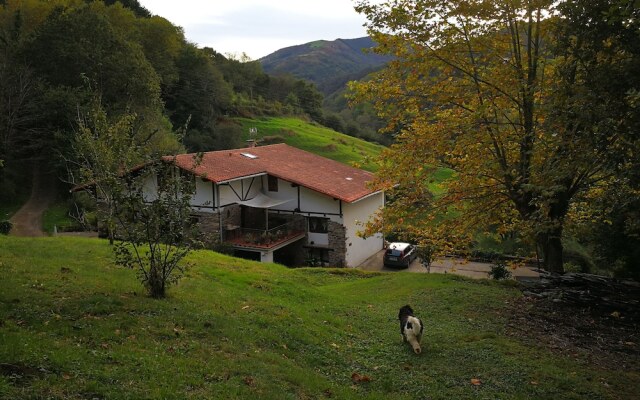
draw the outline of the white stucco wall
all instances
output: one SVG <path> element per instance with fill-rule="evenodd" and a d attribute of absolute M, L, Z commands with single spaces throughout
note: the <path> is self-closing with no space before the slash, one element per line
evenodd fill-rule
<path fill-rule="evenodd" d="M 302 187 L 300 189 L 300 209 L 302 213 L 308 212 L 317 213 L 327 213 L 332 215 L 326 215 L 326 217 L 337 223 L 342 223 L 342 220 L 340 216 L 340 201 L 306 188 Z M 311 216 L 323 217 L 323 215 L 313 214 Z"/>
<path fill-rule="evenodd" d="M 298 188 L 293 186 L 290 182 L 280 179 L 278 179 L 278 191 L 269 191 L 268 180 L 268 176 L 262 176 L 262 184 L 264 189 L 264 193 L 270 197 L 275 199 L 282 200 L 291 200 L 288 202 L 272 208 L 274 209 L 288 211 L 293 211 L 298 206 L 297 202 L 297 198 Z"/>
<path fill-rule="evenodd" d="M 195 195 L 191 198 L 190 203 L 193 207 L 194 210 L 202 212 L 213 212 L 213 208 L 215 204 L 213 185 L 211 181 L 204 180 L 200 178 L 196 178 Z"/>
<path fill-rule="evenodd" d="M 227 205 L 238 202 L 240 200 L 237 196 L 244 196 L 247 198 L 251 198 L 262 190 L 262 182 L 261 177 L 255 177 L 253 178 L 247 178 L 230 182 L 226 184 L 219 185 L 220 201 L 219 205 Z"/>
<path fill-rule="evenodd" d="M 356 267 L 361 264 L 368 258 L 383 248 L 384 244 L 383 235 L 379 234 L 363 239 L 356 234 L 364 228 L 358 223 L 364 223 L 380 208 L 384 206 L 384 197 L 383 193 L 377 193 L 354 203 L 343 203 L 344 225 L 346 229 L 346 262 L 348 267 Z"/>
<path fill-rule="evenodd" d="M 190 200 L 190 204 L 193 206 L 194 210 L 205 212 L 213 212 L 212 208 L 214 205 L 214 195 L 212 182 L 203 180 L 199 178 L 196 178 L 196 186 L 194 195 Z M 158 187 L 157 182 L 157 174 L 153 173 L 145 177 L 143 184 L 143 195 L 146 201 L 152 201 L 156 199 Z"/>
<path fill-rule="evenodd" d="M 340 213 L 340 202 L 310 189 L 293 185 L 289 182 L 278 178 L 278 192 L 268 191 L 268 179 L 265 175 L 263 179 L 264 192 L 271 198 L 282 200 L 290 200 L 290 201 L 272 208 L 272 210 L 289 211 L 293 211 L 298 207 L 300 213 L 305 216 L 310 212 L 312 216 L 325 217 L 324 213 L 334 214 L 336 215 L 325 215 L 335 222 L 341 223 L 343 221 L 338 214 Z M 298 189 L 300 194 L 298 204 Z"/>
<path fill-rule="evenodd" d="M 157 199 L 157 177 L 155 173 L 146 176 L 143 183 L 143 196 L 145 200 L 150 202 Z"/>

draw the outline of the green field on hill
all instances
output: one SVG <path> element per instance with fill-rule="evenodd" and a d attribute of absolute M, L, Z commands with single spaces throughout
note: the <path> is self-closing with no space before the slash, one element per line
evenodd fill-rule
<path fill-rule="evenodd" d="M 243 125 L 243 131 L 248 133 L 246 139 L 249 139 L 248 134 L 250 128 L 257 128 L 257 139 L 260 140 L 259 144 L 278 143 L 286 143 L 294 147 L 331 159 L 350 165 L 357 164 L 360 168 L 370 171 L 374 171 L 378 168 L 375 163 L 375 159 L 383 148 L 383 146 L 337 132 L 333 130 L 317 124 L 306 122 L 298 118 L 286 117 L 266 117 L 258 119 L 250 119 L 242 118 L 236 119 Z"/>
<path fill-rule="evenodd" d="M 329 399 L 580 399 L 633 398 L 640 381 L 637 370 L 608 370 L 579 357 L 563 356 L 509 334 L 505 328 L 510 306 L 521 294 L 513 286 L 446 275 L 398 273 L 366 273 L 355 270 L 309 268 L 291 269 L 275 264 L 262 264 L 200 250 L 189 257 L 192 268 L 164 301 L 147 298 L 131 270 L 114 267 L 109 245 L 105 240 L 56 237 L 35 239 L 0 236 L 0 399 L 52 398 L 57 399 Z M 417 356 L 400 339 L 397 318 L 398 307 L 410 303 L 425 323 L 423 354 Z"/>

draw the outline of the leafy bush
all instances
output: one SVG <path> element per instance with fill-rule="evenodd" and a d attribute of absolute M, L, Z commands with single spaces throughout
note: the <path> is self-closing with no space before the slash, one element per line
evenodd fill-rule
<path fill-rule="evenodd" d="M 563 241 L 563 257 L 566 264 L 573 264 L 569 267 L 573 267 L 574 271 L 564 271 L 571 272 L 576 272 L 589 273 L 593 272 L 596 268 L 594 261 L 588 249 L 573 238 L 568 238 Z"/>
<path fill-rule="evenodd" d="M 489 277 L 495 280 L 500 280 L 509 279 L 512 275 L 507 266 L 505 262 L 500 260 L 495 263 L 495 264 L 491 266 L 491 270 L 488 273 Z"/>
<path fill-rule="evenodd" d="M 472 251 L 478 253 L 478 258 L 483 258 L 489 260 L 507 255 L 518 256 L 528 256 L 534 253 L 534 249 L 529 246 L 515 233 L 505 235 L 501 235 L 494 233 L 482 233 L 477 235 Z"/>
<path fill-rule="evenodd" d="M 486 262 L 491 262 L 498 259 L 504 258 L 505 254 L 491 250 L 472 250 L 470 253 L 471 258 L 475 260 Z"/>
<path fill-rule="evenodd" d="M 585 272 L 580 265 L 577 265 L 571 262 L 564 262 L 563 266 L 565 273 L 576 273 Z"/>
<path fill-rule="evenodd" d="M 0 234 L 4 234 L 5 235 L 9 234 L 10 231 L 13 225 L 10 221 L 6 220 L 2 220 L 4 221 L 0 221 Z"/>
<path fill-rule="evenodd" d="M 224 242 L 216 241 L 211 248 L 211 250 L 216 252 L 219 253 L 233 256 L 234 254 L 234 247 L 230 244 L 226 242 Z"/>

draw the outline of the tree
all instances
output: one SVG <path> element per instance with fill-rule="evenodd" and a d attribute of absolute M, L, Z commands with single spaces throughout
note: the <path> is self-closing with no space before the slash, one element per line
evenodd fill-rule
<path fill-rule="evenodd" d="M 267 98 L 269 95 L 268 91 L 270 82 L 270 76 L 263 72 L 262 66 L 259 61 L 253 61 L 244 53 L 239 57 L 228 55 L 225 57 L 212 49 L 206 47 L 202 50 L 208 54 L 222 72 L 226 81 L 231 85 L 236 93 L 242 93 L 247 95 L 251 101 L 260 97 Z"/>
<path fill-rule="evenodd" d="M 190 225 L 190 198 L 194 191 L 194 181 L 179 173 L 172 165 L 161 163 L 150 164 L 139 174 L 120 181 L 124 186 L 124 190 L 118 191 L 122 196 L 117 197 L 116 212 L 121 238 L 114 248 L 117 264 L 137 271 L 139 278 L 152 298 L 164 298 L 169 285 L 177 283 L 182 276 L 186 267 L 183 261 L 196 243 L 192 240 L 197 236 L 195 225 Z M 143 191 L 150 178 L 157 178 L 162 182 L 152 199 Z"/>
<path fill-rule="evenodd" d="M 637 197 L 640 192 L 640 124 L 640 76 L 636 73 L 640 68 L 640 8 L 631 0 L 578 0 L 560 5 L 564 22 L 557 29 L 559 52 L 562 56 L 561 70 L 564 84 L 560 88 L 555 114 L 570 123 L 577 132 L 586 131 L 591 141 L 591 147 L 605 153 L 609 162 L 607 169 L 612 172 L 607 175 L 603 174 L 604 182 L 591 187 L 584 198 L 572 206 L 574 216 L 571 230 L 593 251 L 593 255 L 601 268 L 623 277 L 640 277 L 637 259 L 640 254 L 640 226 L 638 222 L 640 202 Z M 617 138 L 614 149 L 608 149 L 609 137 Z"/>
<path fill-rule="evenodd" d="M 321 121 L 323 116 L 322 107 L 323 95 L 319 92 L 314 84 L 299 79 L 294 85 L 293 92 L 297 97 L 301 108 L 307 114 L 315 121 Z"/>
<path fill-rule="evenodd" d="M 130 9 L 139 17 L 143 17 L 150 18 L 151 16 L 150 12 L 144 7 L 136 0 L 104 0 L 105 5 L 111 5 L 120 3 L 125 7 Z"/>
<path fill-rule="evenodd" d="M 163 18 L 155 16 L 151 18 L 136 20 L 137 30 L 140 37 L 138 41 L 142 47 L 146 57 L 149 61 L 159 76 L 163 95 L 165 95 L 171 91 L 179 78 L 179 73 L 177 65 L 177 61 L 186 42 L 182 30 Z"/>
<path fill-rule="evenodd" d="M 38 96 L 41 84 L 30 68 L 20 60 L 18 53 L 20 46 L 23 21 L 22 15 L 18 10 L 13 16 L 13 24 L 0 32 L 0 159 L 15 159 L 18 153 L 23 153 L 31 147 L 31 138 L 36 128 L 39 113 Z"/>
<path fill-rule="evenodd" d="M 106 113 L 97 99 L 89 116 L 79 120 L 73 143 L 73 156 L 69 161 L 70 182 L 78 188 L 85 189 L 95 201 L 100 205 L 98 218 L 100 222 L 105 225 L 110 244 L 114 244 L 117 219 L 117 203 L 124 189 L 120 183 L 122 179 L 122 172 L 143 162 L 144 158 L 141 153 L 141 148 L 135 139 L 134 124 L 135 116 L 130 114 L 121 117 L 114 121 L 109 121 Z"/>
<path fill-rule="evenodd" d="M 379 184 L 402 195 L 402 200 L 390 205 L 384 216 L 371 223 L 370 228 L 379 228 L 382 221 L 390 229 L 407 227 L 417 237 L 432 236 L 441 241 L 444 237 L 453 245 L 466 244 L 478 230 L 495 230 L 500 233 L 519 231 L 532 238 L 543 253 L 545 267 L 552 272 L 563 272 L 562 237 L 568 213 L 574 201 L 599 182 L 604 182 L 611 172 L 612 154 L 619 154 L 624 143 L 618 135 L 599 134 L 596 141 L 593 136 L 598 129 L 584 120 L 570 118 L 566 110 L 577 110 L 584 98 L 567 95 L 567 90 L 582 88 L 587 82 L 580 77 L 572 82 L 565 73 L 565 61 L 557 49 L 554 28 L 565 21 L 552 1 L 537 0 L 479 1 L 392 0 L 379 6 L 363 0 L 355 8 L 367 17 L 369 33 L 379 45 L 376 50 L 393 54 L 397 58 L 371 80 L 353 86 L 357 98 L 373 102 L 379 115 L 388 122 L 387 131 L 397 132 L 397 142 L 384 152 Z M 429 199 L 430 180 L 436 167 L 449 168 L 454 172 L 435 199 Z"/>
<path fill-rule="evenodd" d="M 84 182 L 77 190 L 83 189 L 93 197 L 101 212 L 99 218 L 107 224 L 110 240 L 114 245 L 116 264 L 136 270 L 139 278 L 152 298 L 161 298 L 165 296 L 168 285 L 177 282 L 184 270 L 183 259 L 190 252 L 197 234 L 190 225 L 190 200 L 196 183 L 177 172 L 170 162 L 165 163 L 147 146 L 139 141 L 140 135 L 135 130 L 135 115 L 128 114 L 109 121 L 103 108 L 96 101 L 92 114 L 80 120 L 74 143 L 75 160 L 70 169 L 75 181 Z M 149 192 L 148 187 L 156 187 L 155 191 Z"/>
<path fill-rule="evenodd" d="M 177 83 L 167 96 L 166 106 L 174 126 L 184 126 L 188 123 L 186 135 L 189 140 L 192 129 L 195 137 L 215 136 L 215 128 L 217 120 L 227 111 L 231 104 L 232 92 L 230 85 L 224 80 L 222 75 L 206 52 L 191 45 L 185 45 L 177 62 L 179 73 L 179 79 Z"/>
<path fill-rule="evenodd" d="M 163 104 L 160 97 L 160 79 L 138 44 L 130 40 L 110 23 L 105 4 L 98 2 L 89 4 L 67 9 L 61 7 L 52 11 L 22 46 L 21 54 L 28 60 L 36 76 L 44 82 L 40 98 L 42 114 L 39 121 L 39 137 L 32 141 L 49 150 L 69 157 L 73 130 L 78 114 L 83 115 L 89 113 L 95 93 L 99 93 L 102 105 L 108 114 L 113 116 L 136 113 L 137 132 L 156 132 L 148 137 L 155 147 L 163 147 L 167 153 L 181 148 L 172 133 L 171 125 L 163 114 Z M 120 9 L 132 17 L 131 11 Z"/>
<path fill-rule="evenodd" d="M 130 109 L 142 116 L 150 109 L 157 109 L 161 106 L 159 78 L 138 44 L 128 40 L 110 24 L 104 4 L 96 2 L 76 9 L 62 10 L 55 10 L 39 28 L 30 43 L 25 44 L 25 56 L 30 59 L 34 69 L 52 86 L 60 86 L 86 89 L 87 81 L 93 89 L 100 91 L 105 106 L 111 111 L 122 111 Z"/>

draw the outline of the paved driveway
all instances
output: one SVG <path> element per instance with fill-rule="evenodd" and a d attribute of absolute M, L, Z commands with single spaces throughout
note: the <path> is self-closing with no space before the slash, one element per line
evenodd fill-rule
<path fill-rule="evenodd" d="M 490 263 L 475 262 L 462 259 L 450 258 L 440 258 L 433 262 L 430 269 L 431 273 L 450 273 L 462 275 L 476 279 L 487 278 L 491 267 Z M 401 272 L 427 273 L 427 269 L 422 266 L 418 258 L 406 269 L 397 269 L 384 267 L 383 262 L 384 249 L 371 257 L 358 267 L 359 268 L 368 271 Z M 525 279 L 535 279 L 540 275 L 534 269 L 527 267 L 520 267 L 514 270 L 511 270 L 513 278 L 520 280 Z"/>

